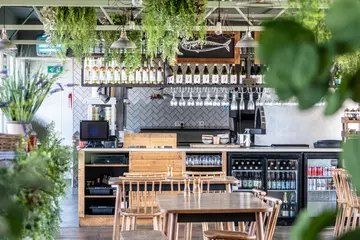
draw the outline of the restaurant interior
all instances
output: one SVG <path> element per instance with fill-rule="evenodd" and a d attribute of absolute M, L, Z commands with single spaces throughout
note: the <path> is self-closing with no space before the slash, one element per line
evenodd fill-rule
<path fill-rule="evenodd" d="M 0 0 L 0 231 L 0 239 L 17 240 L 101 240 L 181 240 L 251 240 L 360 239 L 360 204 L 356 189 L 360 187 L 359 171 L 360 133 L 360 0 L 55 0 Z"/>

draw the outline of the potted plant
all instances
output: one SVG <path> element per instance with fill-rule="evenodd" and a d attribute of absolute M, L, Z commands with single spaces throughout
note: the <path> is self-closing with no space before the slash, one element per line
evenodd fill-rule
<path fill-rule="evenodd" d="M 2 111 L 8 120 L 7 124 L 8 134 L 27 134 L 30 130 L 30 123 L 33 119 L 34 116 L 46 97 L 50 92 L 53 85 L 58 79 L 60 72 L 52 75 L 41 73 L 39 69 L 32 77 L 26 76 L 23 78 L 19 73 L 15 76 L 10 76 L 6 74 L 2 77 L 0 84 L 0 106 Z M 58 69 L 58 66 L 54 67 Z"/>

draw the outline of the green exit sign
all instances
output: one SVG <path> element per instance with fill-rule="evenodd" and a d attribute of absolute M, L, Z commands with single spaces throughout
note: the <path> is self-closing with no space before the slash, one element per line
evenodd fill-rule
<path fill-rule="evenodd" d="M 48 66 L 48 73 L 61 73 L 63 70 L 63 66 Z"/>

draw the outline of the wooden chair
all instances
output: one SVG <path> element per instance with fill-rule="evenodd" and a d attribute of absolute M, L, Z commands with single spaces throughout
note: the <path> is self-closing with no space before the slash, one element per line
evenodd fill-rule
<path fill-rule="evenodd" d="M 128 202 L 128 207 L 120 209 L 122 216 L 122 220 L 121 231 L 127 231 L 136 229 L 136 221 L 138 217 L 145 218 L 153 218 L 153 230 L 159 230 L 161 225 L 161 213 L 157 205 L 156 194 L 161 193 L 162 187 L 162 183 L 164 180 L 164 178 L 158 178 L 144 177 L 140 178 L 130 177 L 119 177 L 122 181 L 122 185 L 121 194 L 122 198 L 121 202 L 123 202 L 125 207 Z M 128 191 L 128 195 L 126 194 Z"/>
<path fill-rule="evenodd" d="M 344 192 L 341 185 L 341 176 L 343 169 L 335 169 L 332 174 L 333 182 L 334 180 L 335 189 L 337 197 L 337 207 L 338 211 L 335 224 L 334 231 L 334 237 L 338 237 L 340 234 L 340 230 L 342 231 L 341 226 L 340 228 L 341 224 L 343 227 L 344 223 L 342 220 L 344 215 L 344 219 L 346 218 L 345 213 L 346 215 L 346 207 L 347 209 L 346 202 Z"/>
<path fill-rule="evenodd" d="M 150 177 L 159 178 L 163 178 L 167 177 L 168 173 L 166 172 L 127 172 L 123 174 L 125 175 L 123 176 L 128 177 L 137 177 L 135 178 L 144 177 Z"/>
<path fill-rule="evenodd" d="M 265 240 L 272 240 L 275 230 L 277 220 L 282 202 L 281 200 L 275 198 L 269 197 L 264 197 L 263 201 L 272 206 L 273 210 L 270 212 L 263 215 L 265 215 L 265 219 L 264 223 L 265 227 Z M 246 233 L 240 232 L 230 231 L 208 230 L 210 231 L 205 231 L 204 234 L 208 239 L 213 240 L 221 239 L 242 240 L 249 240 L 256 239 L 256 235 L 250 235 L 250 236 Z"/>
<path fill-rule="evenodd" d="M 141 231 L 137 230 L 135 231 L 131 231 L 121 232 L 121 236 L 120 239 L 123 240 L 167 240 L 167 237 L 160 231 L 153 231 L 155 230 L 149 231 L 145 231 L 147 230 Z"/>

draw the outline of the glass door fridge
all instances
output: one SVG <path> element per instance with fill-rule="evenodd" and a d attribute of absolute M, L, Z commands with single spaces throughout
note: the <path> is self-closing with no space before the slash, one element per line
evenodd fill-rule
<path fill-rule="evenodd" d="M 279 216 L 279 224 L 285 224 L 290 223 L 294 220 L 298 213 L 301 206 L 301 175 L 301 165 L 302 153 L 279 153 L 277 154 L 268 154 L 267 157 L 266 182 L 266 187 L 267 195 L 273 197 L 283 200 Z"/>
<path fill-rule="evenodd" d="M 336 195 L 334 183 L 332 177 L 332 173 L 334 169 L 339 167 L 339 155 L 336 153 L 304 153 L 304 172 L 305 176 L 304 191 L 304 206 L 308 209 L 311 216 L 316 216 L 321 212 L 328 209 L 336 209 Z"/>
<path fill-rule="evenodd" d="M 266 162 L 264 154 L 255 154 L 249 153 L 245 154 L 239 153 L 228 153 L 228 175 L 233 176 L 239 180 L 237 185 L 233 185 L 233 192 L 246 191 L 250 191 L 254 188 L 265 190 L 265 166 Z"/>

